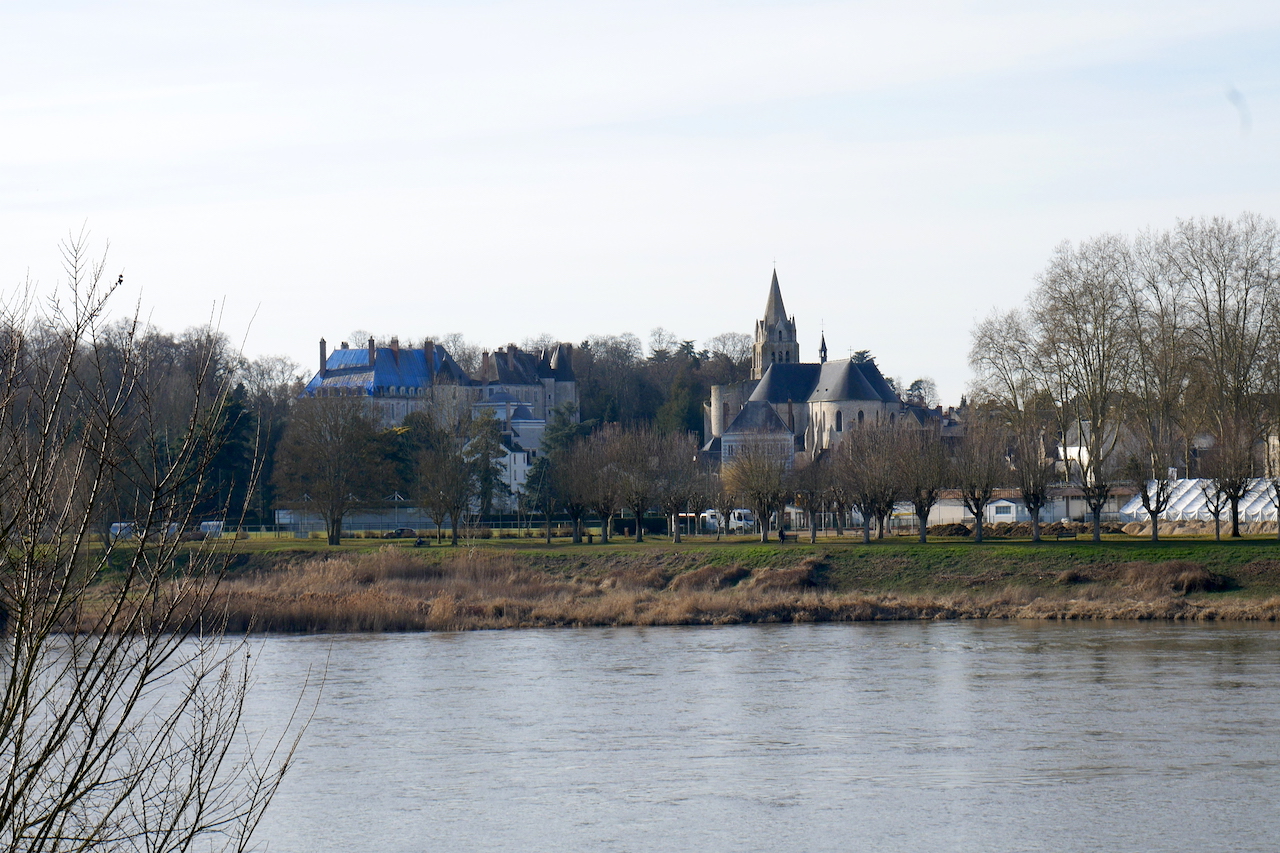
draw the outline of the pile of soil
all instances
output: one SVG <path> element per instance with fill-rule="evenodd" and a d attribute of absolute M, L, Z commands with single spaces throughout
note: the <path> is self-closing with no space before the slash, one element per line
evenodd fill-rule
<path fill-rule="evenodd" d="M 952 537 L 966 537 L 971 535 L 971 529 L 964 524 L 956 523 L 946 524 L 933 525 L 927 528 L 927 533 L 929 536 Z"/>

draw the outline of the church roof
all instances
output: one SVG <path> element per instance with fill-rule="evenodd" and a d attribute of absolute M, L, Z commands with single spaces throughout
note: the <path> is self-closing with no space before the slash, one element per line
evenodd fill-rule
<path fill-rule="evenodd" d="M 785 321 L 787 317 L 780 290 L 776 269 L 773 273 L 772 281 L 765 311 L 764 320 L 766 327 L 771 328 L 781 321 Z"/>
<path fill-rule="evenodd" d="M 807 401 L 817 385 L 823 365 L 807 363 L 794 363 L 790 364 L 773 364 L 767 370 L 749 399 L 753 401 L 766 401 L 770 403 L 802 402 Z"/>
<path fill-rule="evenodd" d="M 733 420 L 724 434 L 761 434 L 782 433 L 788 434 L 792 433 L 770 405 L 762 401 L 753 400 L 748 402 Z"/>
<path fill-rule="evenodd" d="M 870 400 L 897 404 L 898 398 L 872 361 L 859 362 L 847 359 L 819 364 L 774 364 L 770 366 L 752 394 L 749 400 L 777 404 L 789 402 L 830 402 L 852 400 Z"/>

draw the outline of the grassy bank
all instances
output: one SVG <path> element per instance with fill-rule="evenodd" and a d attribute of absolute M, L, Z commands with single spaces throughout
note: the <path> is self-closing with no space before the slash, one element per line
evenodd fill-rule
<path fill-rule="evenodd" d="M 237 554 L 236 568 L 218 593 L 233 628 L 282 632 L 444 630 L 607 625 L 666 625 L 958 618 L 1079 619 L 1274 620 L 1280 617 L 1280 546 L 1273 540 L 1143 542 L 1121 536 L 1098 545 L 1086 542 L 939 542 L 922 545 L 908 542 L 795 544 L 650 542 L 586 546 L 498 543 L 449 548 L 353 545 L 332 549 L 257 546 Z"/>

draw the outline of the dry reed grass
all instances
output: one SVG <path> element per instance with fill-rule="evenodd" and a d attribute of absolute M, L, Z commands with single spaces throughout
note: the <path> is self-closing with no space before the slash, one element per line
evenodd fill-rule
<path fill-rule="evenodd" d="M 218 602 L 232 630 L 272 632 L 335 632 L 446 631 L 530 627 L 649 625 L 711 625 L 741 623 L 956 619 L 1057 619 L 1280 620 L 1280 599 L 1218 601 L 1190 599 L 1188 594 L 1221 588 L 1224 579 L 1193 563 L 1131 563 L 1104 573 L 1059 575 L 1059 589 L 1046 591 L 1014 586 L 982 592 L 914 594 L 838 592 L 823 587 L 823 564 L 812 556 L 791 567 L 747 569 L 741 566 L 700 566 L 674 576 L 657 563 L 624 564 L 603 573 L 569 577 L 522 566 L 515 555 L 482 550 L 461 552 L 435 564 L 403 549 L 387 548 L 377 552 L 295 560 L 277 568 L 228 579 L 218 589 Z"/>

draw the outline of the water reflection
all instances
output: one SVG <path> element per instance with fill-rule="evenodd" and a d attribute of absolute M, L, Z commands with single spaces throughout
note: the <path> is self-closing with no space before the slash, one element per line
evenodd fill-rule
<path fill-rule="evenodd" d="M 293 674 L 331 655 L 327 690 L 293 774 L 287 779 L 260 837 L 273 851 L 566 850 L 835 850 L 921 847 L 942 850 L 1269 850 L 1280 831 L 1274 792 L 1280 760 L 1280 632 L 1266 627 L 1219 626 L 910 623 L 890 624 L 586 630 L 264 639 L 254 713 L 266 723 L 284 706 Z"/>

